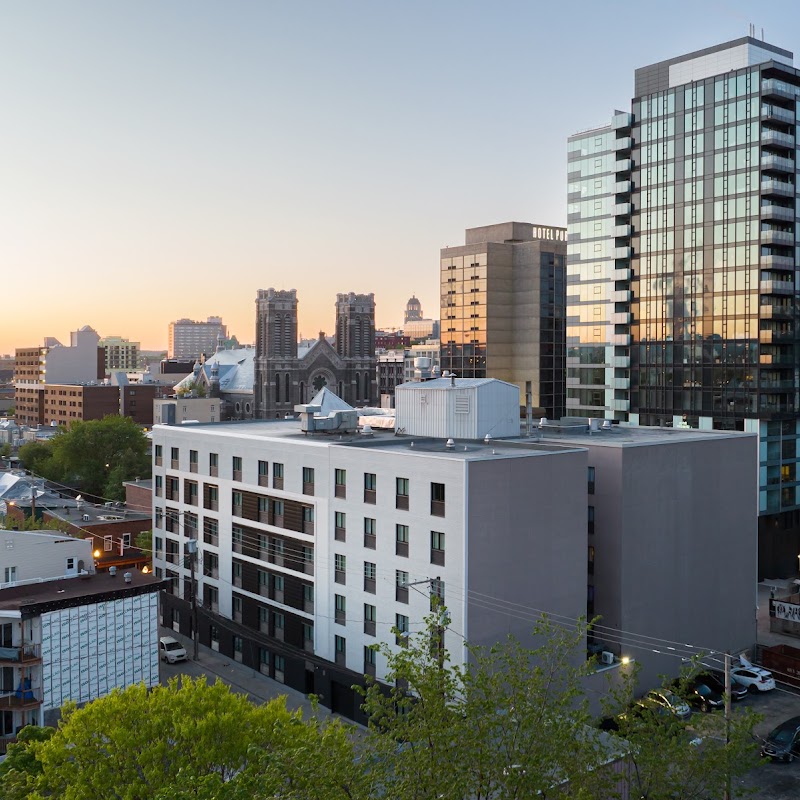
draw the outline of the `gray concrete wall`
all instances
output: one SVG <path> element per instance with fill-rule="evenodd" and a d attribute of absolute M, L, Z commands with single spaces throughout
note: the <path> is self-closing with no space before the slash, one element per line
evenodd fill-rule
<path fill-rule="evenodd" d="M 596 466 L 596 565 L 596 611 L 604 616 L 603 624 L 617 625 L 628 632 L 714 650 L 736 652 L 752 646 L 756 636 L 757 514 L 756 436 L 746 435 L 715 438 L 689 436 L 678 443 L 652 447 L 590 448 L 588 464 Z M 681 659 L 666 654 L 668 645 L 655 643 L 652 648 L 632 647 L 626 653 L 642 664 L 641 682 L 644 687 L 658 683 L 659 673 L 677 674 Z M 606 494 L 619 496 L 619 502 L 603 502 Z"/>
<path fill-rule="evenodd" d="M 470 641 L 477 644 L 495 643 L 510 633 L 529 645 L 535 613 L 524 608 L 539 609 L 574 619 L 585 614 L 587 574 L 586 477 L 586 451 L 577 450 L 543 454 L 529 458 L 468 462 L 467 543 L 468 629 L 465 633 Z M 480 601 L 484 594 L 487 601 L 507 600 L 521 605 L 510 607 L 509 613 L 488 608 Z"/>

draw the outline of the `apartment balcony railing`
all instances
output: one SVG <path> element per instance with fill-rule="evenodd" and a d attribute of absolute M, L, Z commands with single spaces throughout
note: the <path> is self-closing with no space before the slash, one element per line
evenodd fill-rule
<path fill-rule="evenodd" d="M 631 181 L 626 180 L 616 182 L 615 187 L 615 194 L 628 194 L 631 190 Z"/>
<path fill-rule="evenodd" d="M 610 315 L 610 322 L 615 325 L 624 324 L 630 324 L 632 316 L 631 312 L 612 312 Z"/>
<path fill-rule="evenodd" d="M 0 647 L 0 664 L 7 665 L 22 665 L 35 664 L 41 662 L 41 649 L 39 644 L 25 644 L 24 645 L 11 647 Z"/>
<path fill-rule="evenodd" d="M 617 368 L 630 368 L 630 356 L 612 356 L 610 360 L 610 366 Z"/>
<path fill-rule="evenodd" d="M 765 170 L 772 170 L 786 172 L 794 174 L 795 168 L 795 162 L 788 158 L 772 154 L 762 154 L 761 161 L 761 168 Z"/>
<path fill-rule="evenodd" d="M 779 79 L 771 78 L 762 81 L 762 97 L 777 97 L 785 99 L 795 99 L 800 93 L 800 88 Z"/>
<path fill-rule="evenodd" d="M 795 241 L 794 234 L 791 232 L 775 230 L 761 231 L 761 242 L 765 245 L 772 245 L 793 246 Z"/>
<path fill-rule="evenodd" d="M 771 220 L 794 221 L 795 217 L 795 212 L 794 208 L 782 206 L 773 203 L 769 203 L 761 206 L 760 211 L 761 218 L 765 220 L 773 219 Z"/>
<path fill-rule="evenodd" d="M 795 338 L 795 333 L 791 331 L 784 331 L 764 329 L 759 331 L 759 341 L 763 344 L 778 344 L 792 342 Z"/>
<path fill-rule="evenodd" d="M 792 269 L 794 266 L 794 258 L 791 256 L 777 255 L 771 254 L 773 255 L 762 255 L 760 258 L 760 263 L 762 267 L 767 268 Z"/>
<path fill-rule="evenodd" d="M 776 304 L 761 304 L 760 309 L 760 315 L 762 319 L 785 319 L 793 317 L 793 309 L 791 305 L 787 304 L 784 305 L 775 303 Z"/>
<path fill-rule="evenodd" d="M 761 183 L 761 191 L 763 195 L 794 196 L 795 190 L 794 184 L 787 182 L 775 180 L 763 180 Z"/>
<path fill-rule="evenodd" d="M 629 173 L 632 167 L 632 162 L 630 158 L 623 158 L 619 159 L 615 162 L 615 170 L 617 174 L 623 173 Z"/>
<path fill-rule="evenodd" d="M 761 106 L 761 117 L 765 120 L 774 120 L 790 124 L 795 124 L 795 111 L 771 104 L 766 104 Z"/>
<path fill-rule="evenodd" d="M 37 688 L 33 688 L 25 689 L 19 688 L 13 691 L 0 694 L 0 709 L 24 709 L 38 707 L 42 702 L 42 696 L 41 689 Z"/>
<path fill-rule="evenodd" d="M 630 150 L 632 146 L 632 140 L 630 136 L 617 138 L 612 144 L 612 149 L 618 152 L 623 151 Z"/>
<path fill-rule="evenodd" d="M 759 286 L 759 292 L 762 294 L 776 294 L 785 295 L 794 293 L 794 284 L 792 281 L 772 280 L 761 280 Z"/>
<path fill-rule="evenodd" d="M 625 223 L 627 224 L 616 225 L 613 232 L 616 238 L 629 237 L 632 232 L 632 225 Z"/>
<path fill-rule="evenodd" d="M 770 129 L 762 128 L 761 135 L 761 140 L 762 144 L 785 148 L 788 149 L 793 149 L 795 145 L 795 138 L 793 135 Z"/>
<path fill-rule="evenodd" d="M 629 216 L 631 212 L 631 203 L 617 203 L 614 207 L 614 212 L 615 216 Z"/>

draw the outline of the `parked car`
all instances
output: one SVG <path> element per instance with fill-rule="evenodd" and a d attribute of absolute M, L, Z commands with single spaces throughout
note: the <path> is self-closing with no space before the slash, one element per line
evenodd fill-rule
<path fill-rule="evenodd" d="M 723 672 L 714 670 L 704 673 L 698 674 L 697 679 L 703 682 L 713 691 L 718 693 L 724 697 L 725 689 L 725 677 Z M 742 699 L 748 695 L 748 687 L 736 680 L 732 676 L 731 681 L 731 694 L 732 700 L 737 701 Z"/>
<path fill-rule="evenodd" d="M 767 737 L 761 749 L 761 756 L 786 762 L 792 762 L 796 755 L 800 755 L 800 716 L 791 718 L 775 728 Z"/>
<path fill-rule="evenodd" d="M 687 695 L 686 699 L 689 705 L 698 709 L 703 712 L 709 712 L 715 709 L 720 709 L 724 708 L 725 702 L 723 694 L 713 688 L 704 680 L 698 676 L 690 680 L 687 689 Z"/>
<path fill-rule="evenodd" d="M 640 702 L 647 707 L 650 707 L 657 711 L 662 711 L 670 713 L 680 720 L 684 721 L 690 718 L 691 714 L 691 710 L 688 704 L 672 692 L 664 689 L 650 690 Z"/>
<path fill-rule="evenodd" d="M 775 689 L 775 681 L 771 673 L 763 668 L 751 665 L 750 667 L 736 667 L 730 670 L 732 677 L 740 683 L 746 686 L 750 692 L 763 691 L 767 691 Z"/>
<path fill-rule="evenodd" d="M 171 664 L 180 661 L 185 661 L 187 658 L 187 651 L 177 640 L 172 637 L 166 636 L 159 639 L 159 652 L 162 660 Z"/>

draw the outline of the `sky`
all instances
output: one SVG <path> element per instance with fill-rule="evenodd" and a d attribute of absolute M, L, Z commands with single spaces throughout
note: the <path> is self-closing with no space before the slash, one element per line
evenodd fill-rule
<path fill-rule="evenodd" d="M 301 334 L 333 331 L 336 292 L 375 292 L 379 327 L 399 326 L 407 298 L 415 292 L 427 316 L 438 317 L 439 248 L 463 243 L 464 228 L 512 220 L 559 226 L 566 224 L 566 136 L 608 121 L 614 108 L 629 108 L 635 68 L 745 35 L 752 21 L 771 43 L 800 53 L 800 4 L 796 0 L 629 2 L 391 1 L 297 0 L 168 0 L 93 0 L 18 2 L 0 0 L 0 258 L 3 300 L 0 316 L 0 354 L 40 343 L 49 335 L 68 343 L 70 332 L 88 323 L 100 333 L 140 341 L 143 349 L 166 349 L 169 321 L 219 315 L 243 343 L 254 339 L 256 292 L 261 288 L 298 289 Z"/>

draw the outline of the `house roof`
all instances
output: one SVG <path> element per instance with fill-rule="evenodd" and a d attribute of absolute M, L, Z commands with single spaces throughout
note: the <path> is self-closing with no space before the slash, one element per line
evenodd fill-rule
<path fill-rule="evenodd" d="M 254 388 L 255 374 L 254 360 L 255 356 L 255 348 L 249 347 L 218 350 L 200 367 L 200 371 L 203 375 L 203 382 L 208 385 L 211 380 L 211 370 L 216 365 L 221 393 L 252 393 Z M 194 372 L 184 378 L 174 387 L 176 391 L 190 388 L 196 379 Z"/>

